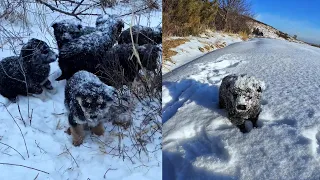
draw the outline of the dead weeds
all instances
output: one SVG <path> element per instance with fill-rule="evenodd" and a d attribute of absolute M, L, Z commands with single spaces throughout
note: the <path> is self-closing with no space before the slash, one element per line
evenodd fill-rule
<path fill-rule="evenodd" d="M 180 38 L 178 39 L 168 39 L 163 41 L 163 61 L 164 63 L 168 61 L 174 63 L 171 59 L 171 57 L 177 54 L 177 52 L 171 49 L 174 48 L 175 48 L 182 44 L 185 44 L 183 43 L 189 42 L 189 40 L 185 38 Z"/>

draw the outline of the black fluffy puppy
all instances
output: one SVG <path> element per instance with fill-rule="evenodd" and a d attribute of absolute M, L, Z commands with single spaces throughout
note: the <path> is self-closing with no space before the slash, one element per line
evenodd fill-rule
<path fill-rule="evenodd" d="M 132 26 L 132 32 L 134 44 L 135 43 L 139 45 L 148 44 L 161 44 L 162 42 L 162 30 L 161 28 L 155 29 L 149 28 L 151 27 L 146 27 L 138 25 L 134 26 Z M 121 33 L 118 42 L 119 44 L 128 43 L 132 43 L 130 31 L 130 28 L 128 28 Z"/>
<path fill-rule="evenodd" d="M 76 39 L 71 40 L 62 46 L 59 50 L 59 66 L 62 72 L 62 75 L 56 79 L 57 81 L 65 79 L 69 79 L 72 75 L 80 70 L 87 70 L 91 72 L 99 64 L 95 62 L 102 60 L 101 59 L 107 50 L 109 50 L 116 42 L 124 26 L 124 24 L 122 20 L 113 15 L 108 17 L 98 16 L 96 23 L 96 31 L 86 35 L 83 35 Z"/>
<path fill-rule="evenodd" d="M 43 90 L 42 89 L 42 85 L 47 89 L 52 90 L 51 82 L 48 79 L 50 68 L 49 64 L 57 59 L 57 56 L 50 48 L 46 43 L 40 40 L 32 38 L 22 47 L 21 51 L 20 56 L 13 56 L 5 58 L 0 62 L 0 94 L 12 101 L 15 102 L 17 95 L 37 94 L 41 94 Z"/>
<path fill-rule="evenodd" d="M 95 27 L 83 26 L 78 22 L 71 20 L 61 20 L 63 21 L 56 22 L 50 26 L 54 28 L 54 35 L 59 49 L 65 44 L 69 42 L 74 39 L 78 38 L 83 35 L 89 34 L 95 31 L 97 29 L 93 28 Z"/>
<path fill-rule="evenodd" d="M 91 127 L 91 131 L 97 135 L 102 135 L 104 132 L 103 122 L 108 114 L 109 109 L 114 103 L 115 93 L 116 93 L 114 88 L 103 83 L 93 74 L 86 71 L 79 71 L 72 76 L 67 82 L 65 90 L 65 104 L 68 110 L 69 114 L 68 118 L 70 126 L 71 133 L 73 137 L 73 144 L 76 146 L 80 145 L 83 141 L 85 135 L 84 130 L 85 126 Z"/>
<path fill-rule="evenodd" d="M 98 66 L 94 69 L 90 71 L 95 72 L 102 81 L 107 84 L 115 87 L 119 89 L 122 85 L 132 83 L 134 79 L 138 74 L 139 70 L 142 68 L 141 65 L 149 71 L 153 71 L 158 68 L 158 64 L 159 54 L 161 50 L 157 45 L 147 44 L 141 46 L 135 45 L 135 47 L 139 55 L 139 60 L 140 58 L 141 66 L 139 63 L 137 58 L 133 54 L 133 48 L 132 44 L 120 44 L 115 46 L 106 52 L 101 62 L 97 62 Z"/>

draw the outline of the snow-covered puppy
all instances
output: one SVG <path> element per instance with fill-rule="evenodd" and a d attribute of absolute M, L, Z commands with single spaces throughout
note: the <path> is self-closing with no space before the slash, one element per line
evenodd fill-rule
<path fill-rule="evenodd" d="M 105 52 L 103 60 L 99 62 L 96 62 L 96 64 L 100 64 L 94 69 L 87 69 L 92 72 L 97 72 L 97 74 L 103 82 L 109 85 L 113 86 L 117 88 L 121 87 L 124 84 L 131 84 L 141 68 L 137 59 L 133 54 L 133 48 L 132 44 L 119 44 L 110 49 L 109 51 Z M 139 55 L 140 61 L 143 67 L 150 71 L 155 71 L 158 66 L 158 61 L 160 54 L 161 49 L 156 45 L 146 44 L 141 46 L 135 45 L 135 47 Z"/>
<path fill-rule="evenodd" d="M 93 74 L 86 71 L 79 71 L 72 76 L 67 82 L 65 90 L 65 104 L 69 113 L 68 118 L 69 123 L 74 145 L 79 146 L 83 141 L 85 133 L 84 132 L 84 126 L 88 126 L 94 134 L 99 135 L 103 135 L 104 131 L 103 122 L 110 108 L 114 103 L 115 90 L 112 86 L 108 86 L 101 82 L 98 77 Z"/>
<path fill-rule="evenodd" d="M 105 52 L 111 48 L 116 42 L 124 26 L 124 22 L 118 18 L 114 15 L 103 17 L 105 16 L 99 16 L 96 21 L 96 31 L 89 34 L 83 35 L 78 38 L 70 40 L 70 41 L 62 45 L 62 46 L 59 50 L 59 66 L 62 72 L 61 76 L 56 79 L 58 80 L 69 79 L 73 74 L 81 70 L 94 69 L 103 56 Z"/>
<path fill-rule="evenodd" d="M 136 26 L 132 26 L 132 32 L 134 43 L 139 44 L 137 45 L 150 44 L 161 44 L 162 42 L 162 28 L 152 28 L 139 25 L 134 25 Z M 132 43 L 130 31 L 130 28 L 128 28 L 121 33 L 118 42 L 119 44 L 128 43 Z"/>
<path fill-rule="evenodd" d="M 54 35 L 59 49 L 65 44 L 74 39 L 78 38 L 83 35 L 89 34 L 95 31 L 96 29 L 93 27 L 86 26 L 82 26 L 78 21 L 72 20 L 61 20 L 63 21 L 56 22 L 51 25 L 51 26 L 54 30 Z"/>
<path fill-rule="evenodd" d="M 219 104 L 220 108 L 226 108 L 228 115 L 228 117 L 232 123 L 238 127 L 242 132 L 246 132 L 245 125 L 245 120 L 250 120 L 255 128 L 257 126 L 257 122 L 261 109 L 261 100 L 262 92 L 265 88 L 264 82 L 258 80 L 254 77 L 246 75 L 236 75 L 232 74 L 234 75 L 229 75 L 223 78 L 219 91 Z"/>
<path fill-rule="evenodd" d="M 50 63 L 55 61 L 57 58 L 57 54 L 53 52 L 47 44 L 43 41 L 32 38 L 22 47 L 21 51 L 20 56 L 13 56 L 5 58 L 0 62 L 0 94 L 12 101 L 15 102 L 17 96 L 20 95 L 37 94 L 41 94 L 43 90 L 42 87 L 44 86 L 47 90 L 52 90 L 53 88 L 48 78 L 50 70 Z"/>

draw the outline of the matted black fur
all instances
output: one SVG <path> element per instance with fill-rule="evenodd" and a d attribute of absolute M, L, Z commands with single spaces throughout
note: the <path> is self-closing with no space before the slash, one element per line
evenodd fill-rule
<path fill-rule="evenodd" d="M 63 21 L 56 22 L 51 25 L 51 26 L 54 30 L 54 35 L 59 49 L 65 44 L 74 39 L 78 38 L 83 35 L 89 34 L 95 31 L 97 29 L 94 27 L 86 26 L 82 26 L 79 22 L 75 22 L 70 20 L 61 20 Z"/>
<path fill-rule="evenodd" d="M 139 44 L 137 45 L 150 44 L 161 44 L 162 42 L 162 28 L 154 29 L 153 29 L 149 27 L 145 27 L 140 25 L 135 25 L 137 26 L 132 26 L 132 32 L 134 43 Z M 120 34 L 120 36 L 118 42 L 120 44 L 128 43 L 132 43 L 130 31 L 130 28 L 129 28 L 125 30 Z"/>
<path fill-rule="evenodd" d="M 254 77 L 243 74 L 239 75 L 232 74 L 223 78 L 219 91 L 219 104 L 220 108 L 226 108 L 227 114 L 228 112 L 228 117 L 232 124 L 236 125 L 242 132 L 248 132 L 245 128 L 245 120 L 251 121 L 254 127 L 257 127 L 257 123 L 258 117 L 261 111 L 261 104 L 262 92 L 265 88 L 264 82 L 259 80 Z"/>
<path fill-rule="evenodd" d="M 79 71 L 72 76 L 67 82 L 65 90 L 65 104 L 69 113 L 68 119 L 70 125 L 74 127 L 78 124 L 87 124 L 91 127 L 98 126 L 99 122 L 103 121 L 108 114 L 109 108 L 114 104 L 115 94 L 116 93 L 114 88 L 105 84 L 100 81 L 98 77 L 91 73 L 86 71 Z"/>
<path fill-rule="evenodd" d="M 136 56 L 133 55 L 133 44 L 120 44 L 115 46 L 105 53 L 104 58 L 100 61 L 98 66 L 95 71 L 99 78 L 105 83 L 112 86 L 118 88 L 125 84 L 129 85 L 128 84 L 133 82 L 135 77 L 137 76 L 141 67 Z M 154 71 L 157 69 L 159 56 L 161 49 L 156 45 L 146 44 L 141 46 L 135 45 L 135 47 L 139 55 L 140 60 L 143 67 L 150 71 Z"/>
<path fill-rule="evenodd" d="M 49 64 L 57 59 L 57 56 L 44 41 L 32 38 L 22 47 L 21 51 L 20 56 L 13 56 L 5 58 L 0 62 L 0 94 L 12 101 L 14 101 L 18 95 L 27 95 L 27 91 L 30 94 L 41 94 L 43 90 L 42 88 L 43 86 L 47 89 L 52 90 L 51 82 L 48 79 L 50 68 Z"/>
<path fill-rule="evenodd" d="M 86 70 L 94 73 L 95 68 L 98 64 L 98 63 L 104 55 L 116 42 L 124 26 L 124 22 L 120 19 L 112 15 L 104 19 L 102 15 L 98 17 L 96 23 L 96 31 L 92 33 L 80 36 L 79 38 L 71 40 L 62 46 L 59 50 L 59 66 L 62 72 L 62 75 L 56 79 L 57 81 L 65 79 L 69 79 L 73 74 L 81 70 Z"/>

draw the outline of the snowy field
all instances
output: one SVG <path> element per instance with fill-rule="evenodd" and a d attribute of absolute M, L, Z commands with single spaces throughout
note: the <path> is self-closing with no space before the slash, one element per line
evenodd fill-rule
<path fill-rule="evenodd" d="M 154 133 L 153 138 L 148 143 L 145 150 L 137 149 L 133 144 L 132 139 L 128 137 L 128 132 L 121 131 L 119 127 L 115 127 L 110 123 L 105 123 L 106 133 L 102 136 L 98 137 L 87 132 L 84 142 L 79 148 L 72 145 L 72 137 L 65 132 L 69 126 L 66 111 L 64 104 L 64 95 L 65 81 L 53 81 L 61 74 L 57 62 L 51 64 L 51 74 L 49 78 L 57 92 L 56 94 L 46 93 L 47 98 L 43 101 L 38 98 L 29 97 L 29 113 L 28 110 L 28 97 L 20 97 L 17 104 L 10 104 L 7 109 L 0 105 L 0 179 L 10 179 L 14 180 L 29 179 L 50 179 L 54 180 L 67 179 L 71 180 L 98 179 L 137 179 L 141 180 L 146 179 L 162 179 L 162 154 L 160 145 L 161 141 L 161 133 L 157 132 L 152 132 L 152 128 L 140 136 L 145 136 L 149 133 Z M 54 22 L 65 19 L 73 19 L 73 18 L 53 12 L 41 5 L 31 4 L 32 12 L 29 12 L 29 30 L 24 39 L 25 42 L 32 38 L 37 38 L 46 42 L 58 53 L 53 34 L 53 29 L 49 26 Z M 143 103 L 133 100 L 132 114 L 136 129 L 147 127 L 146 122 L 150 117 L 155 121 L 161 121 L 161 117 L 156 114 L 151 114 L 160 102 Z M 160 25 L 162 20 L 161 10 L 135 16 L 133 23 L 153 27 Z M 121 15 L 131 13 L 132 11 L 131 7 L 118 6 L 112 9 L 107 9 L 107 13 Z M 0 48 L 0 59 L 10 56 L 14 54 L 9 43 Z M 96 16 L 84 16 L 82 24 L 85 25 L 95 26 L 95 22 Z M 13 29 L 17 30 L 22 29 L 18 22 L 12 26 L 7 21 L 2 21 L 3 25 L 7 24 L 8 30 Z M 125 29 L 129 27 L 132 17 L 131 15 L 127 15 L 122 17 L 125 22 Z M 92 13 L 102 13 L 102 10 L 95 9 Z M 7 100 L 0 95 L 0 102 L 4 102 Z M 20 51 L 21 45 L 16 48 Z M 9 165 L 9 164 L 22 165 L 20 166 Z M 18 104 L 20 108 L 21 117 L 19 111 Z M 23 167 L 21 166 L 27 166 L 32 168 Z M 21 129 L 21 133 L 18 127 L 18 125 Z M 23 135 L 25 139 L 24 144 Z"/>
<path fill-rule="evenodd" d="M 208 52 L 209 51 L 204 48 L 206 46 L 211 51 L 222 48 L 231 44 L 235 42 L 239 42 L 243 40 L 237 35 L 235 34 L 228 34 L 220 32 L 213 32 L 208 30 L 207 32 L 202 34 L 198 37 L 192 36 L 187 37 L 183 37 L 183 38 L 188 40 L 186 43 L 182 44 L 177 47 L 172 49 L 173 50 L 177 52 L 177 54 L 171 57 L 171 60 L 175 63 L 169 62 L 170 61 L 165 62 L 165 68 L 162 69 L 162 73 L 165 74 L 197 58 L 202 56 Z M 171 37 L 168 39 L 175 39 L 180 38 L 182 37 Z M 203 51 L 199 50 L 201 49 L 205 50 Z"/>
<path fill-rule="evenodd" d="M 207 54 L 163 76 L 163 105 L 163 179 L 241 179 L 245 180 L 262 179 L 285 179 L 313 180 L 320 179 L 320 102 L 319 96 L 320 90 L 319 70 L 320 66 L 320 49 L 311 46 L 279 40 L 267 39 L 253 39 L 246 42 L 235 43 L 225 48 Z M 219 88 L 222 78 L 231 73 L 239 74 L 244 73 L 252 75 L 266 82 L 266 89 L 263 93 L 262 110 L 258 122 L 259 128 L 252 129 L 249 133 L 243 134 L 229 122 L 224 109 L 218 109 L 218 96 Z"/>

